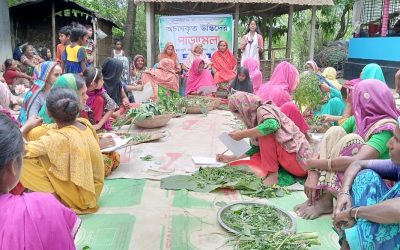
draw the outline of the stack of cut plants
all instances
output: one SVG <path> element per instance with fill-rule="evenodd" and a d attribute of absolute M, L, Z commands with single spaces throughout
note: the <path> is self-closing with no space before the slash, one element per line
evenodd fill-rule
<path fill-rule="evenodd" d="M 270 205 L 260 202 L 244 201 L 229 204 L 223 207 L 218 211 L 217 218 L 220 225 L 232 234 L 229 238 L 226 244 L 233 246 L 234 249 L 253 250 L 271 250 L 282 249 L 287 250 L 298 249 L 303 250 L 307 249 L 313 245 L 320 245 L 317 233 L 302 233 L 296 234 L 296 223 L 293 217 L 285 211 Z"/>
<path fill-rule="evenodd" d="M 215 98 L 203 96 L 187 96 L 183 98 L 182 99 L 181 105 L 183 105 L 186 109 L 186 113 L 191 114 L 203 114 L 207 115 L 209 111 L 213 110 L 217 105 L 217 100 L 219 106 L 219 98 Z"/>
<path fill-rule="evenodd" d="M 157 103 L 151 102 L 142 103 L 139 108 L 132 109 L 128 111 L 125 117 L 119 119 L 114 122 L 114 126 L 118 129 L 125 125 L 130 125 L 127 132 L 129 132 L 133 124 L 139 127 L 144 128 L 157 128 L 165 126 L 173 116 L 172 114 L 165 111 L 163 107 L 160 107 Z"/>

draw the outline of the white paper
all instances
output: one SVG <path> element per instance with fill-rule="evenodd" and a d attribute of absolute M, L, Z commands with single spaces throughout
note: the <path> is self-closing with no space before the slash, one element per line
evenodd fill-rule
<path fill-rule="evenodd" d="M 154 94 L 153 93 L 153 89 L 151 84 L 150 83 L 146 83 L 145 85 L 144 83 L 143 90 L 141 91 L 132 91 L 134 98 L 136 103 L 141 103 L 146 101 L 151 98 Z"/>
<path fill-rule="evenodd" d="M 231 138 L 227 132 L 224 132 L 218 137 L 223 144 L 236 156 L 238 157 L 241 156 L 251 149 L 251 146 L 243 139 L 239 141 L 237 141 Z"/>
<path fill-rule="evenodd" d="M 121 148 L 125 145 L 129 143 L 130 140 L 132 140 L 132 137 L 123 139 L 118 136 L 114 134 L 111 134 L 115 143 L 115 146 L 107 148 L 101 150 L 102 153 L 106 153 L 113 152 Z"/>
<path fill-rule="evenodd" d="M 208 95 L 212 93 L 215 93 L 217 90 L 217 86 L 201 86 L 201 88 L 200 86 L 198 90 L 200 93 L 201 91 L 203 95 Z"/>
<path fill-rule="evenodd" d="M 192 158 L 194 163 L 198 165 L 215 165 L 219 166 L 220 165 L 224 165 L 223 163 L 216 161 L 215 157 L 205 157 L 193 156 Z"/>

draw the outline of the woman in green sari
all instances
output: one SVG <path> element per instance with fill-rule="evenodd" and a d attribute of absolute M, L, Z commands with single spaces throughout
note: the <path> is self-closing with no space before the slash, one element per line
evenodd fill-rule
<path fill-rule="evenodd" d="M 86 93 L 87 89 L 85 81 L 82 77 L 77 74 L 68 73 L 70 74 L 65 74 L 59 77 L 55 83 L 54 84 L 52 88 L 67 88 L 76 91 L 81 100 L 81 103 L 86 103 L 86 100 L 88 97 Z M 48 124 L 53 123 L 53 119 L 48 116 L 46 104 L 45 106 L 44 104 L 38 114 L 38 116 L 43 119 L 43 123 Z"/>

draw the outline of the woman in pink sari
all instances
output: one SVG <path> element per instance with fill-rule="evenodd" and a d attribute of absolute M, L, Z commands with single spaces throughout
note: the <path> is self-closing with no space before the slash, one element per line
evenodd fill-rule
<path fill-rule="evenodd" d="M 285 61 L 283 61 L 276 67 L 268 83 L 262 85 L 256 93 L 260 97 L 262 102 L 271 101 L 277 106 L 299 127 L 300 131 L 307 135 L 307 132 L 309 128 L 307 123 L 303 117 L 302 117 L 301 113 L 296 104 L 293 103 L 291 96 L 295 89 L 296 89 L 299 78 L 299 74 L 296 68 L 291 64 Z"/>
<path fill-rule="evenodd" d="M 214 81 L 216 84 L 221 83 L 227 83 L 234 79 L 236 75 L 237 62 L 236 59 L 228 47 L 228 43 L 222 39 L 218 44 L 218 50 L 212 55 L 211 59 L 212 65 L 212 69 L 214 73 Z"/>
<path fill-rule="evenodd" d="M 187 85 L 186 95 L 197 95 L 202 94 L 200 89 L 199 88 L 203 86 L 215 86 L 213 77 L 212 76 L 210 72 L 206 68 L 205 70 L 205 65 L 204 60 L 198 58 L 196 59 L 195 59 L 190 69 L 188 74 Z"/>
<path fill-rule="evenodd" d="M 262 71 L 261 73 L 260 68 L 259 61 L 258 61 L 253 58 L 246 58 L 244 62 L 244 67 L 248 69 L 249 71 L 251 81 L 252 81 L 254 93 L 257 93 L 258 89 L 260 88 L 262 84 L 263 78 Z"/>
<path fill-rule="evenodd" d="M 7 249 L 19 250 L 28 249 L 32 250 L 55 249 L 75 249 L 74 241 L 74 237 L 80 225 L 80 220 L 72 211 L 61 204 L 52 194 L 38 193 L 25 193 L 21 195 L 13 195 L 8 192 L 17 185 L 21 174 L 24 149 L 24 144 L 21 132 L 9 117 L 3 113 L 0 113 L 0 148 L 1 152 L 0 159 L 0 209 L 2 212 L 0 214 L 0 249 Z M 23 128 L 34 125 L 42 121 L 34 117 L 29 119 Z"/>

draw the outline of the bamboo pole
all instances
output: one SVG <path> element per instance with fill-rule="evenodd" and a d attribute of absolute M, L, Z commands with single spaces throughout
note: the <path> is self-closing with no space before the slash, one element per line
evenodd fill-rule
<path fill-rule="evenodd" d="M 239 26 L 239 22 L 240 14 L 239 3 L 236 3 L 235 6 L 235 11 L 234 28 L 234 46 L 233 46 L 234 51 L 234 55 L 237 59 L 238 57 L 238 36 L 239 30 L 238 32 Z"/>
<path fill-rule="evenodd" d="M 287 58 L 291 58 L 292 39 L 293 21 L 293 12 L 294 10 L 293 5 L 290 5 L 289 7 L 288 22 L 287 39 L 286 49 L 286 53 L 285 57 Z"/>
<path fill-rule="evenodd" d="M 55 3 L 56 2 L 52 1 L 51 8 L 52 27 L 52 56 L 54 60 L 56 56 L 56 30 L 55 13 Z"/>

